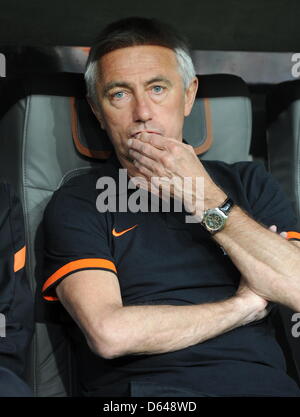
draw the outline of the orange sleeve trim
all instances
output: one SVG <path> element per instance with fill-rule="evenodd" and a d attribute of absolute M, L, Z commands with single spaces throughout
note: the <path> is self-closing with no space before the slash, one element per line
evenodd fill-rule
<path fill-rule="evenodd" d="M 300 233 L 291 231 L 287 232 L 287 238 L 288 240 L 293 239 L 300 240 Z"/>
<path fill-rule="evenodd" d="M 106 259 L 92 258 L 87 259 L 82 259 L 70 262 L 63 266 L 59 269 L 47 279 L 42 288 L 42 292 L 44 292 L 57 281 L 66 275 L 77 271 L 77 270 L 98 268 L 111 270 L 116 273 L 116 268 L 113 262 Z M 49 299 L 51 301 L 57 300 L 57 297 L 44 296 L 45 299 Z"/>
<path fill-rule="evenodd" d="M 24 246 L 24 247 L 14 254 L 14 272 L 16 272 L 23 268 L 24 268 L 26 260 L 26 246 Z"/>
<path fill-rule="evenodd" d="M 59 300 L 58 297 L 50 296 L 43 296 L 44 299 L 48 301 L 58 301 Z"/>

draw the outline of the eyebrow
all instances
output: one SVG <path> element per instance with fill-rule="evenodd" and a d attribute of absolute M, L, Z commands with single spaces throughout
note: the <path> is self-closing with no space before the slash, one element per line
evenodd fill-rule
<path fill-rule="evenodd" d="M 110 82 L 104 87 L 103 94 L 106 95 L 111 89 L 119 87 L 120 88 L 125 88 L 132 89 L 133 87 L 133 85 L 129 83 L 120 81 L 112 81 L 114 82 Z M 161 76 L 157 76 L 145 82 L 144 85 L 147 86 L 154 83 L 158 82 L 162 82 L 166 83 L 170 88 L 172 85 L 171 81 L 165 77 Z"/>
<path fill-rule="evenodd" d="M 145 83 L 146 86 L 157 82 L 163 82 L 170 86 L 171 88 L 172 84 L 171 81 L 165 77 L 161 76 L 157 76 L 159 77 L 155 77 Z"/>
<path fill-rule="evenodd" d="M 133 86 L 129 83 L 116 81 L 115 82 L 111 82 L 107 84 L 104 88 L 103 93 L 105 95 L 112 89 L 117 87 L 128 88 L 130 89 Z"/>

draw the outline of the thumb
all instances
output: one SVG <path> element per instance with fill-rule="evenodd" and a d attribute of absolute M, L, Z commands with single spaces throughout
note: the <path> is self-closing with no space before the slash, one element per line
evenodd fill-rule
<path fill-rule="evenodd" d="M 269 228 L 269 230 L 276 233 L 277 231 L 277 226 L 275 225 L 271 225 Z"/>

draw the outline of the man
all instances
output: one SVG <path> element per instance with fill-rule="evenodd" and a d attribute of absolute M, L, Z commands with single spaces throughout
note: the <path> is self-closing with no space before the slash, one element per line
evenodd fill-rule
<path fill-rule="evenodd" d="M 290 207 L 277 185 L 259 164 L 245 163 L 229 164 L 200 161 L 191 147 L 183 142 L 182 129 L 184 118 L 191 112 L 197 89 L 197 80 L 185 42 L 170 29 L 153 20 L 132 18 L 114 23 L 104 30 L 90 53 L 86 74 L 89 101 L 96 116 L 112 142 L 115 152 L 105 165 L 96 172 L 73 179 L 55 194 L 45 213 L 46 253 L 46 281 L 43 288 L 44 299 L 51 301 L 59 299 L 76 324 L 69 327 L 77 355 L 82 395 L 91 396 L 227 396 L 270 396 L 299 395 L 299 387 L 286 375 L 283 355 L 275 340 L 267 302 L 283 303 L 296 311 L 300 311 L 300 255 L 299 242 L 290 242 L 267 228 L 276 224 L 279 232 L 294 230 L 295 219 Z M 144 178 L 143 188 L 154 182 L 154 192 L 164 199 L 170 184 L 174 203 L 182 191 L 172 179 L 193 178 L 193 187 L 186 194 L 183 211 L 178 213 L 174 208 L 169 212 L 100 211 L 96 209 L 97 194 L 96 179 L 106 176 L 118 181 L 120 168 L 126 168 L 131 179 Z M 196 192 L 196 178 L 204 178 L 204 198 Z M 186 213 L 194 214 L 199 223 L 185 223 Z M 153 177 L 165 178 L 158 187 Z M 117 195 L 119 202 L 123 193 L 122 189 Z"/>

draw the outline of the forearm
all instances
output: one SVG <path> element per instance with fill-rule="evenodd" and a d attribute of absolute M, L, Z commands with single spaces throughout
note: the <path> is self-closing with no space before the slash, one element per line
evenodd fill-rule
<path fill-rule="evenodd" d="M 229 216 L 228 220 L 224 229 L 214 235 L 215 241 L 224 248 L 228 255 L 246 279 L 252 289 L 259 295 L 268 300 L 283 304 L 291 308 L 296 311 L 300 311 L 300 249 L 284 239 L 262 226 L 252 219 L 245 213 L 239 207 L 235 206 Z"/>
<path fill-rule="evenodd" d="M 185 306 L 161 305 L 131 306 L 123 307 L 114 312 L 106 322 L 106 334 L 109 334 L 109 343 L 111 347 L 110 358 L 131 354 L 157 354 L 179 350 L 217 336 L 230 330 L 253 321 L 260 313 L 257 309 L 237 297 L 233 297 L 224 301 L 199 305 Z"/>

